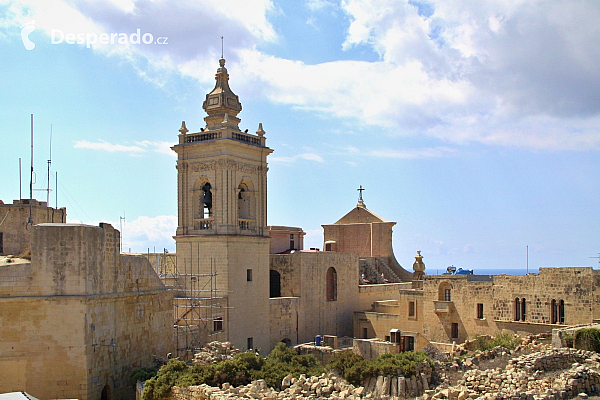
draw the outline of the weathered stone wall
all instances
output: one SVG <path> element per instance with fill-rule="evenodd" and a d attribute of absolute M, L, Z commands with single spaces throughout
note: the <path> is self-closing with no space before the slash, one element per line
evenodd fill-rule
<path fill-rule="evenodd" d="M 284 339 L 290 339 L 293 345 L 313 341 L 316 335 L 352 336 L 353 327 L 353 313 L 358 307 L 358 256 L 351 254 L 341 254 L 330 252 L 298 252 L 288 255 L 272 255 L 270 268 L 281 273 L 282 296 L 296 295 L 292 297 L 271 298 L 271 347 Z M 335 269 L 337 277 L 337 299 L 333 301 L 328 301 L 326 291 L 327 280 L 326 275 L 330 266 Z"/>
<path fill-rule="evenodd" d="M 393 222 L 374 222 L 370 223 L 362 223 L 323 225 L 324 229 L 324 241 L 336 241 L 336 251 L 342 253 L 351 253 L 356 254 L 360 257 L 388 257 L 392 255 L 392 227 L 396 224 Z"/>
<path fill-rule="evenodd" d="M 66 208 L 55 209 L 47 206 L 47 202 L 40 202 L 34 199 L 25 199 L 21 200 L 14 200 L 12 204 L 5 204 L 0 200 L 0 255 L 18 255 L 23 253 L 30 248 L 33 225 L 44 223 L 66 223 Z M 27 223 L 31 213 L 31 224 Z"/>
<path fill-rule="evenodd" d="M 136 256 L 120 256 L 118 252 L 119 233 L 106 223 L 98 227 L 64 224 L 43 224 L 34 227 L 32 262 L 0 267 L 0 371 L 11 371 L 11 375 L 0 373 L 0 392 L 25 390 L 38 398 L 60 398 L 99 399 L 105 386 L 111 398 L 131 398 L 135 393 L 128 380 L 133 368 L 150 365 L 153 354 L 163 356 L 173 350 L 173 330 L 172 294 L 165 289 L 147 260 Z"/>

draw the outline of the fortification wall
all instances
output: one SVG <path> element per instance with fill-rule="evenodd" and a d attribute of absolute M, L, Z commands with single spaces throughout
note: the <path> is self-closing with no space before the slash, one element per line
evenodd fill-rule
<path fill-rule="evenodd" d="M 148 262 L 140 256 L 120 256 L 118 252 L 119 233 L 106 223 L 99 227 L 63 224 L 44 224 L 33 227 L 33 257 L 31 262 L 0 267 L 0 371 L 12 371 L 0 374 L 0 392 L 25 390 L 38 398 L 60 398 L 99 399 L 104 388 L 115 398 L 132 398 L 134 392 L 128 380 L 133 368 L 150 365 L 153 355 L 163 356 L 173 350 L 173 313 L 172 294 L 166 290 Z"/>

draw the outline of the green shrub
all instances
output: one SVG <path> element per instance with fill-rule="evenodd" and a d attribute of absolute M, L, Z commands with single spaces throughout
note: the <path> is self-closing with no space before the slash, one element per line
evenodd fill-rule
<path fill-rule="evenodd" d="M 130 377 L 131 383 L 135 385 L 137 381 L 143 382 L 157 375 L 158 369 L 153 367 L 148 367 L 150 368 L 137 368 L 131 373 Z"/>
<path fill-rule="evenodd" d="M 600 330 L 593 328 L 585 328 L 576 331 L 574 337 L 574 344 L 575 348 L 579 349 L 588 350 L 596 352 L 600 352 Z"/>
<path fill-rule="evenodd" d="M 510 350 L 514 350 L 522 341 L 520 339 L 508 333 L 499 333 L 493 338 L 489 338 L 482 336 L 477 335 L 475 338 L 475 349 L 478 350 L 483 351 L 492 349 L 496 347 L 503 347 Z"/>
<path fill-rule="evenodd" d="M 245 385 L 256 379 L 264 379 L 269 387 L 280 388 L 282 379 L 289 374 L 298 377 L 301 373 L 310 376 L 322 374 L 325 370 L 316 357 L 309 355 L 298 355 L 295 350 L 287 348 L 284 343 L 279 343 L 266 359 L 252 352 L 239 353 L 233 359 L 220 362 L 214 365 L 205 366 L 199 365 L 189 366 L 182 361 L 170 360 L 168 364 L 162 367 L 155 376 L 147 380 L 142 395 L 142 400 L 158 400 L 169 396 L 172 386 L 187 386 L 205 384 L 213 386 L 221 386 L 225 381 L 234 386 Z"/>
<path fill-rule="evenodd" d="M 351 350 L 347 350 L 336 353 L 332 356 L 327 364 L 327 369 L 331 370 L 336 372 L 342 376 L 344 376 L 349 369 L 362 362 L 365 358 L 360 355 L 356 354 Z"/>
<path fill-rule="evenodd" d="M 350 383 L 354 385 L 360 385 L 369 377 L 381 375 L 395 375 L 400 373 L 408 378 L 416 374 L 416 364 L 426 362 L 432 365 L 432 363 L 428 356 L 423 352 L 416 352 L 411 351 L 394 354 L 389 353 L 372 360 L 365 360 L 359 356 L 341 355 L 339 359 L 333 359 L 328 366 L 335 368 L 339 371 L 344 370 L 344 378 Z"/>

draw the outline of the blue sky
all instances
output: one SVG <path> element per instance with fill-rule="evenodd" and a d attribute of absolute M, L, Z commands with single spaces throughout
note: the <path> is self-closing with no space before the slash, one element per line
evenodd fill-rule
<path fill-rule="evenodd" d="M 117 227 L 125 214 L 123 238 L 125 251 L 173 250 L 177 208 L 175 154 L 171 151 L 183 119 L 192 132 L 203 126 L 202 100 L 213 87 L 223 37 L 231 87 L 243 104 L 240 127 L 254 132 L 262 121 L 273 154 L 269 157 L 268 224 L 300 226 L 307 232 L 305 247 L 322 247 L 322 224 L 333 223 L 356 205 L 359 185 L 365 187 L 364 197 L 367 207 L 387 220 L 394 221 L 394 250 L 399 263 L 410 269 L 417 250 L 421 250 L 429 272 L 442 271 L 449 265 L 472 269 L 524 268 L 529 245 L 529 266 L 598 265 L 600 214 L 600 45 L 600 2 L 571 0 L 487 1 L 316 0 L 296 1 L 255 0 L 229 1 L 112 0 L 108 1 L 49 0 L 0 1 L 0 197 L 5 203 L 19 198 L 18 159 L 23 163 L 23 198 L 28 198 L 30 113 L 35 115 L 35 197 L 44 201 L 51 124 L 53 132 L 51 188 L 58 171 L 58 206 L 66 206 L 69 220 L 87 223 L 110 222 Z M 92 43 L 103 34 L 127 34 L 127 43 Z M 129 37 L 138 31 L 166 44 L 131 44 Z M 65 42 L 68 33 L 85 38 L 81 44 Z M 34 49 L 22 37 L 27 32 Z"/>

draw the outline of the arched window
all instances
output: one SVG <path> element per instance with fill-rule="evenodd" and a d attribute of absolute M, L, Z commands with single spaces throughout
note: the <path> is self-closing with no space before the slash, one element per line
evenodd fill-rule
<path fill-rule="evenodd" d="M 521 321 L 525 321 L 526 317 L 526 300 L 527 299 L 523 298 L 521 300 Z"/>
<path fill-rule="evenodd" d="M 200 215 L 205 219 L 210 218 L 212 214 L 212 193 L 211 191 L 212 187 L 208 181 L 202 187 L 202 192 L 200 195 L 200 208 L 201 206 Z"/>
<path fill-rule="evenodd" d="M 514 305 L 514 311 L 515 311 L 514 315 L 514 319 L 515 321 L 519 321 L 521 318 L 521 303 L 519 298 L 515 298 Z"/>
<path fill-rule="evenodd" d="M 326 295 L 327 301 L 337 301 L 337 274 L 334 268 L 330 267 L 327 271 L 326 278 Z"/>
<path fill-rule="evenodd" d="M 238 197 L 237 201 L 238 207 L 238 217 L 242 219 L 250 219 L 250 196 L 249 190 L 246 184 L 242 183 L 238 186 Z"/>
<path fill-rule="evenodd" d="M 558 305 L 555 299 L 552 299 L 551 302 L 551 323 L 554 324 L 558 322 Z"/>
<path fill-rule="evenodd" d="M 452 301 L 452 289 L 451 284 L 445 281 L 441 283 L 440 284 L 438 288 L 438 300 L 441 301 Z"/>
<path fill-rule="evenodd" d="M 277 297 L 281 297 L 281 277 L 279 272 L 275 270 L 270 270 L 270 297 L 272 298 Z"/>

